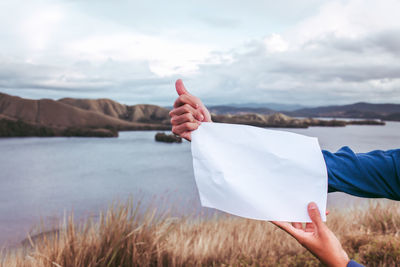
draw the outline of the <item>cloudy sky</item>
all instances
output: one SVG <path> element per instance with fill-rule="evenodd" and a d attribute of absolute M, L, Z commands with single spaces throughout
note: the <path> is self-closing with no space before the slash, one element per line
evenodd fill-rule
<path fill-rule="evenodd" d="M 298 1 L 224 0 L 181 1 L 93 0 L 1 0 L 0 5 L 0 92 L 31 98 L 57 98 L 68 97 L 91 98 L 110 98 L 126 104 L 151 103 L 170 106 L 175 98 L 174 81 L 178 78 L 182 78 L 190 91 L 203 99 L 206 104 L 246 103 L 251 102 L 261 103 L 268 102 L 308 105 L 345 104 L 359 101 L 400 103 L 400 0 L 362 1 L 357 0 L 343 1 L 303 0 Z"/>

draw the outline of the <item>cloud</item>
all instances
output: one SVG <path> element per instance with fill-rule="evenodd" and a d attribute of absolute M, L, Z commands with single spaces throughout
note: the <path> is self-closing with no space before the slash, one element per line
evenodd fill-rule
<path fill-rule="evenodd" d="M 26 41 L 33 49 L 37 50 L 41 50 L 45 49 L 48 44 L 51 40 L 52 36 L 57 28 L 57 24 L 63 19 L 63 11 L 61 7 L 57 6 L 50 6 L 39 10 L 33 11 L 25 18 L 19 26 L 19 31 Z"/>
<path fill-rule="evenodd" d="M 276 102 L 315 105 L 346 103 L 361 101 L 378 102 L 400 102 L 400 70 L 399 51 L 400 21 L 393 19 L 397 16 L 393 10 L 400 10 L 400 3 L 392 1 L 368 2 L 355 0 L 346 2 L 331 2 L 323 6 L 318 13 L 284 32 L 272 34 L 248 43 L 245 48 L 237 49 L 245 52 L 231 52 L 233 62 L 226 64 L 203 64 L 199 76 L 191 81 L 192 85 L 202 89 L 197 93 L 210 104 L 233 102 Z"/>
<path fill-rule="evenodd" d="M 134 61 L 141 61 L 145 60 L 149 62 L 149 67 L 152 72 L 161 77 L 168 76 L 179 73 L 186 74 L 196 71 L 199 64 L 204 62 L 205 58 L 209 55 L 211 49 L 205 46 L 173 41 L 142 34 L 130 33 L 113 33 L 115 34 L 89 36 L 81 40 L 78 40 L 66 45 L 64 48 L 67 55 L 73 58 L 81 58 L 85 60 L 97 62 L 103 62 L 109 59 L 125 62 Z"/>
<path fill-rule="evenodd" d="M 94 64 L 87 61 L 81 61 L 71 65 L 60 67 L 52 65 L 41 65 L 22 62 L 10 62 L 0 65 L 0 91 L 15 95 L 22 95 L 26 97 L 40 98 L 44 95 L 55 98 L 68 97 L 80 97 L 111 98 L 126 103 L 142 103 L 151 102 L 152 95 L 162 96 L 165 100 L 169 96 L 172 100 L 173 90 L 169 90 L 173 81 L 171 78 L 161 78 L 150 71 L 147 61 L 120 62 L 110 60 L 99 64 Z"/>
<path fill-rule="evenodd" d="M 383 31 L 363 35 L 357 38 L 339 37 L 334 34 L 324 34 L 294 48 L 278 51 L 271 53 L 271 43 L 266 43 L 264 39 L 251 43 L 244 52 L 234 55 L 230 64 L 217 64 L 203 65 L 197 78 L 193 80 L 193 85 L 203 89 L 197 93 L 210 104 L 233 102 L 239 102 L 244 99 L 248 102 L 276 102 L 296 104 L 317 105 L 347 103 L 362 101 L 377 102 L 400 102 L 400 63 L 397 48 L 394 44 L 398 43 L 398 36 L 397 31 Z M 266 39 L 270 40 L 277 37 L 272 36 Z"/>
<path fill-rule="evenodd" d="M 264 29 L 266 18 L 261 17 L 263 8 L 268 15 L 273 13 L 263 1 L 255 2 L 241 10 L 237 2 L 223 14 L 219 11 L 227 2 L 219 3 L 217 9 L 201 5 L 201 14 L 193 3 L 186 3 L 183 7 L 174 1 L 157 9 L 152 13 L 140 13 L 152 9 L 144 3 L 139 4 L 133 12 L 127 12 L 136 6 L 123 1 L 115 9 L 105 0 L 91 9 L 87 1 L 49 1 L 41 0 L 34 4 L 28 2 L 25 10 L 10 1 L 5 4 L 11 12 L 0 11 L 0 49 L 0 89 L 8 93 L 31 97 L 108 97 L 127 103 L 155 103 L 165 105 L 170 105 L 175 97 L 173 82 L 177 78 L 183 78 L 192 93 L 200 96 L 208 104 L 219 104 L 233 102 L 276 102 L 309 105 L 348 103 L 360 101 L 381 102 L 400 102 L 400 22 L 397 18 L 400 2 L 394 0 L 374 1 L 328 1 L 299 21 L 288 21 Z M 272 7 L 282 11 L 284 6 L 275 3 Z M 256 16 L 251 16 L 250 8 L 255 10 Z M 303 5 L 310 9 L 310 2 Z"/>
<path fill-rule="evenodd" d="M 284 52 L 288 50 L 289 46 L 288 42 L 287 42 L 278 34 L 273 34 L 264 39 L 264 43 L 268 52 L 274 53 L 277 52 Z"/>
<path fill-rule="evenodd" d="M 200 17 L 199 20 L 205 23 L 209 26 L 213 27 L 217 27 L 230 29 L 234 29 L 240 26 L 241 22 L 239 19 L 236 19 L 224 17 L 220 17 L 214 16 L 216 17 L 207 16 L 205 17 Z"/>

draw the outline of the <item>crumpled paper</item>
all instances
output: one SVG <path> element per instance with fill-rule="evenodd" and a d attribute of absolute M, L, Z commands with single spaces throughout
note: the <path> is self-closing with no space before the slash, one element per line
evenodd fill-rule
<path fill-rule="evenodd" d="M 309 202 L 315 202 L 319 208 L 324 221 L 326 220 L 327 182 L 327 172 L 325 162 L 317 138 L 302 135 L 284 131 L 271 130 L 250 126 L 219 123 L 202 123 L 198 129 L 192 133 L 191 152 L 192 150 L 194 174 L 202 206 L 216 209 L 245 218 L 270 221 L 311 222 L 306 209 Z"/>

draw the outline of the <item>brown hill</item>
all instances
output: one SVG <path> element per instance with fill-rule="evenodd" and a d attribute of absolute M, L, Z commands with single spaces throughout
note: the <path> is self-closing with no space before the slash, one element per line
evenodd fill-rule
<path fill-rule="evenodd" d="M 59 102 L 85 110 L 96 112 L 116 118 L 120 118 L 121 116 L 127 112 L 127 107 L 117 102 L 113 101 L 109 99 L 78 99 L 68 98 L 64 98 L 57 101 Z"/>
<path fill-rule="evenodd" d="M 160 119 L 165 112 L 168 117 L 168 110 L 164 111 L 163 107 L 159 112 L 155 106 L 148 109 L 139 107 L 132 108 L 107 99 L 94 100 L 76 99 L 63 99 L 59 101 L 49 100 L 51 99 L 31 100 L 0 93 L 0 114 L 5 118 L 19 120 L 33 125 L 37 125 L 55 128 L 80 128 L 84 127 L 91 128 L 113 128 L 121 130 L 167 129 L 170 128 L 167 122 L 163 124 L 151 120 L 153 116 Z M 126 120 L 122 118 L 128 114 L 130 109 L 136 112 L 137 116 L 131 116 L 138 119 Z M 164 117 L 160 122 L 164 122 L 167 117 Z M 146 113 L 149 109 L 151 111 Z"/>
<path fill-rule="evenodd" d="M 127 121 L 133 122 L 152 123 L 159 123 L 169 125 L 169 116 L 168 114 L 169 110 L 155 105 L 143 104 L 130 106 L 121 104 L 115 101 L 108 99 L 80 99 L 64 98 L 59 100 L 59 102 L 63 103 L 86 110 L 104 114 L 109 116 Z"/>

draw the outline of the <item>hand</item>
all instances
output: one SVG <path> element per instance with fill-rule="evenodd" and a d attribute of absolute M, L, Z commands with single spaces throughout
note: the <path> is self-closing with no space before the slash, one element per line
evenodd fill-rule
<path fill-rule="evenodd" d="M 174 104 L 174 108 L 170 111 L 169 115 L 171 116 L 172 132 L 190 141 L 191 141 L 191 132 L 197 129 L 202 122 L 211 122 L 211 116 L 209 112 L 200 99 L 195 96 L 191 95 L 186 89 L 183 84 L 182 80 L 176 80 L 176 90 L 179 96 L 176 100 Z"/>
<path fill-rule="evenodd" d="M 307 223 L 304 229 L 301 223 L 296 223 L 280 222 L 274 221 L 273 223 L 291 235 L 303 246 L 313 254 L 324 264 L 328 266 L 347 266 L 349 259 L 347 254 L 343 249 L 339 241 L 330 229 L 322 221 L 319 210 L 315 203 L 311 202 L 308 206 L 308 213 L 313 223 Z"/>

